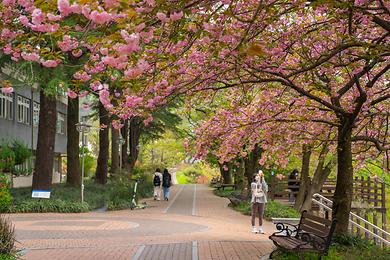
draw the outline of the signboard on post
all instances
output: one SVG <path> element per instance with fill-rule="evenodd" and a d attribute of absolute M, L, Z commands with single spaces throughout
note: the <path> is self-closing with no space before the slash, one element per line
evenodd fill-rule
<path fill-rule="evenodd" d="M 51 191 L 49 190 L 33 190 L 32 193 L 32 198 L 42 198 L 49 199 L 51 194 Z"/>

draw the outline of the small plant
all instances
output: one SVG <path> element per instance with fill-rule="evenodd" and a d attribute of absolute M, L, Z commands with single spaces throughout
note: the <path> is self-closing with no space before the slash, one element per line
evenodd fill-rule
<path fill-rule="evenodd" d="M 0 148 L 0 171 L 7 172 L 12 172 L 13 169 L 15 164 L 15 155 L 14 151 L 7 145 L 3 144 L 2 145 Z"/>
<path fill-rule="evenodd" d="M 0 173 L 0 211 L 2 211 L 11 203 L 12 199 L 12 197 L 9 190 L 9 185 L 8 180 L 6 175 L 2 173 Z"/>
<path fill-rule="evenodd" d="M 32 155 L 31 149 L 27 147 L 27 145 L 20 141 L 16 140 L 15 140 L 12 145 L 12 149 L 15 155 L 15 165 L 19 165 L 22 164 L 29 159 Z"/>
<path fill-rule="evenodd" d="M 7 218 L 2 215 L 0 215 L 0 255 L 8 256 L 11 258 L 15 253 L 15 234 L 14 227 Z"/>

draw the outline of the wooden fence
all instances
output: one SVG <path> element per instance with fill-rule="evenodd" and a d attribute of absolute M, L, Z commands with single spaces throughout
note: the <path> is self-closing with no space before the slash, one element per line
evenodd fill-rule
<path fill-rule="evenodd" d="M 364 219 L 385 230 L 390 230 L 387 226 L 386 211 L 386 184 L 378 179 L 373 179 L 369 177 L 356 177 L 354 180 L 353 199 L 352 206 L 352 212 Z M 288 185 L 288 180 L 279 180 L 272 176 L 269 183 L 269 198 L 276 200 L 281 200 L 287 203 L 291 195 L 296 195 L 298 192 L 300 180 L 294 180 L 296 184 L 289 187 L 297 190 L 292 192 L 291 192 Z M 329 179 L 325 183 L 320 192 L 320 194 L 332 200 L 336 185 L 336 180 Z M 362 234 L 358 228 L 352 226 L 351 231 L 360 236 L 368 237 L 367 233 Z M 377 232 L 365 223 L 364 226 L 365 228 L 375 233 Z M 359 224 L 364 224 L 358 219 L 351 219 Z M 314 211 L 319 208 L 313 206 Z"/>

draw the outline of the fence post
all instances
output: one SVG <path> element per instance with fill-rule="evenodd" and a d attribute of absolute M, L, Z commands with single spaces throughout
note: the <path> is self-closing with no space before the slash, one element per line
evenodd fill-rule
<path fill-rule="evenodd" d="M 387 226 L 386 215 L 386 186 L 384 180 L 381 183 L 381 195 L 382 201 L 381 206 L 382 210 L 382 229 L 386 231 L 387 231 L 386 226 Z M 387 239 L 386 233 L 385 235 L 384 233 L 382 237 L 385 239 Z"/>

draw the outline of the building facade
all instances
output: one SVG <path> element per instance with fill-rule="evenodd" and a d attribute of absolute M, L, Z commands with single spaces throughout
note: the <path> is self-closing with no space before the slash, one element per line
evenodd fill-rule
<path fill-rule="evenodd" d="M 18 140 L 26 144 L 35 153 L 37 142 L 40 105 L 39 91 L 38 91 L 26 86 L 27 87 L 15 87 L 13 93 L 7 94 L 0 92 L 0 143 L 9 141 Z M 55 149 L 56 159 L 55 159 L 53 172 L 61 173 L 61 157 L 66 155 L 67 136 L 66 129 L 67 107 L 66 98 L 60 97 L 57 102 L 57 127 L 55 145 Z M 4 75 L 0 75 L 0 79 L 4 77 Z"/>

